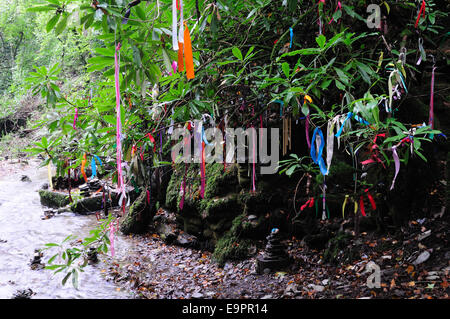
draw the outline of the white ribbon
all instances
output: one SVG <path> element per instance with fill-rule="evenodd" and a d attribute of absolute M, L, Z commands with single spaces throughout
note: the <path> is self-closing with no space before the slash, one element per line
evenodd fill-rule
<path fill-rule="evenodd" d="M 176 0 L 172 0 L 172 39 L 173 49 L 174 51 L 178 51 L 179 50 L 177 32 L 177 15 Z"/>
<path fill-rule="evenodd" d="M 180 27 L 178 36 L 179 40 L 180 43 L 184 43 L 184 23 L 183 6 L 183 0 L 180 0 Z"/>
<path fill-rule="evenodd" d="M 328 121 L 327 130 L 326 146 L 327 150 L 326 160 L 327 166 L 327 175 L 329 174 L 330 166 L 332 161 L 334 145 L 334 130 L 335 122 L 337 121 L 336 117 Z"/>

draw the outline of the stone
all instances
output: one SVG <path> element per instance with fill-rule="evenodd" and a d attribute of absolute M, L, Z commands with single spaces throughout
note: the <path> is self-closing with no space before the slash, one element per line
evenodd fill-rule
<path fill-rule="evenodd" d="M 430 236 L 431 234 L 431 230 L 429 230 L 425 232 L 418 235 L 417 240 L 420 241 Z"/>
<path fill-rule="evenodd" d="M 197 293 L 193 293 L 191 297 L 194 299 L 200 299 L 204 298 L 204 295 L 202 293 L 196 292 Z"/>
<path fill-rule="evenodd" d="M 162 240 L 163 240 L 167 243 L 171 244 L 177 237 L 177 235 L 170 225 L 163 223 L 161 223 L 157 225 L 156 230 Z"/>
<path fill-rule="evenodd" d="M 31 180 L 28 176 L 24 175 L 21 176 L 21 181 L 24 182 L 31 182 Z"/>
<path fill-rule="evenodd" d="M 198 242 L 196 237 L 183 232 L 177 236 L 175 243 L 176 244 L 183 247 L 190 248 L 196 247 Z"/>
<path fill-rule="evenodd" d="M 314 290 L 318 292 L 320 292 L 324 291 L 325 287 L 320 285 L 310 284 L 309 283 L 308 287 L 313 289 Z"/>
<path fill-rule="evenodd" d="M 132 233 L 137 234 L 142 233 L 146 231 L 149 224 L 153 217 L 152 215 L 155 213 L 155 202 L 150 200 L 150 206 L 147 202 L 147 195 L 144 190 L 139 196 L 133 203 L 130 208 L 127 214 L 121 218 L 120 223 L 120 231 L 126 235 Z"/>
<path fill-rule="evenodd" d="M 45 190 L 47 190 L 49 188 L 49 184 L 47 183 L 43 183 L 40 187 L 40 189 Z"/>
<path fill-rule="evenodd" d="M 429 259 L 431 255 L 430 252 L 426 251 L 423 251 L 417 258 L 413 263 L 413 265 L 418 265 L 425 262 Z"/>
<path fill-rule="evenodd" d="M 268 241 L 265 250 L 264 254 L 257 257 L 257 271 L 260 273 L 264 271 L 265 273 L 265 269 L 276 270 L 282 269 L 287 267 L 291 262 L 289 256 L 286 252 L 286 247 L 281 243 L 279 230 L 275 227 L 267 238 Z"/>
<path fill-rule="evenodd" d="M 67 194 L 54 191 L 44 190 L 39 190 L 40 202 L 43 206 L 46 206 L 52 208 L 59 208 L 64 207 L 70 203 L 69 198 Z"/>
<path fill-rule="evenodd" d="M 269 294 L 264 296 L 260 299 L 273 299 L 273 295 Z"/>
<path fill-rule="evenodd" d="M 45 265 L 42 263 L 41 258 L 43 257 L 43 253 L 38 249 L 35 249 L 34 253 L 33 258 L 30 263 L 30 268 L 33 270 L 39 270 L 45 268 Z"/>
<path fill-rule="evenodd" d="M 32 290 L 28 288 L 28 289 L 21 290 L 17 290 L 14 294 L 11 299 L 31 299 L 31 296 L 35 294 Z"/>
<path fill-rule="evenodd" d="M 87 259 L 89 264 L 93 264 L 98 263 L 97 249 L 93 247 L 90 247 L 87 254 Z"/>

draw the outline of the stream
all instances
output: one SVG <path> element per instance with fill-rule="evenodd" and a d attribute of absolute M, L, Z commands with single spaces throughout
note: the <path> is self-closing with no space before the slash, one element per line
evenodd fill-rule
<path fill-rule="evenodd" d="M 16 291 L 30 289 L 34 292 L 33 299 L 65 299 L 72 298 L 95 299 L 103 299 L 132 298 L 132 294 L 108 281 L 103 277 L 107 267 L 103 262 L 104 256 L 99 255 L 99 263 L 87 266 L 84 272 L 79 274 L 79 289 L 74 289 L 70 278 L 64 287 L 60 282 L 66 273 L 53 274 L 52 270 L 32 270 L 29 265 L 36 249 L 41 248 L 48 242 L 59 243 L 70 234 L 83 238 L 88 235 L 90 230 L 96 227 L 96 220 L 95 215 L 85 216 L 68 213 L 63 213 L 46 220 L 40 219 L 44 214 L 37 191 L 42 184 L 48 181 L 47 168 L 38 168 L 37 161 L 23 167 L 13 169 L 8 162 L 0 172 L 0 299 L 10 299 Z M 118 259 L 133 249 L 133 240 L 116 234 L 115 246 Z M 43 262 L 47 261 L 53 254 L 44 250 Z M 27 175 L 32 182 L 21 182 L 21 175 Z"/>

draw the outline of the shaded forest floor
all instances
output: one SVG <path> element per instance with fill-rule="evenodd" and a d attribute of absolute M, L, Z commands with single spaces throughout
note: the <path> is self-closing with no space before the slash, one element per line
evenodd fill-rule
<path fill-rule="evenodd" d="M 167 245 L 155 234 L 150 234 L 133 237 L 140 243 L 134 253 L 122 259 L 112 259 L 108 257 L 110 267 L 106 271 L 107 277 L 125 288 L 135 291 L 138 298 L 213 298 L 242 299 L 301 298 L 314 299 L 377 298 L 448 299 L 450 291 L 450 252 L 448 242 L 448 231 L 449 221 L 448 214 L 439 214 L 430 219 L 411 221 L 395 235 L 383 235 L 363 233 L 357 238 L 353 238 L 338 253 L 338 258 L 345 256 L 349 249 L 357 252 L 352 262 L 324 263 L 323 251 L 311 250 L 300 240 L 293 238 L 284 241 L 293 260 L 292 266 L 288 270 L 260 274 L 256 273 L 256 258 L 263 250 L 265 243 L 261 241 L 258 248 L 250 258 L 242 261 L 227 262 L 223 268 L 212 262 L 211 253 L 182 247 Z M 366 266 L 371 260 L 381 267 L 381 288 L 368 288 L 367 280 L 372 271 L 366 271 Z M 325 221 L 321 227 L 326 227 L 329 222 Z"/>

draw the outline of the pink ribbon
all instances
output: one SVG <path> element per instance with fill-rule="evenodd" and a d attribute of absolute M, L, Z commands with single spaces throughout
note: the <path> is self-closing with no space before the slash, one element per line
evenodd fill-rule
<path fill-rule="evenodd" d="M 126 196 L 125 191 L 123 179 L 122 166 L 122 161 L 121 140 L 122 136 L 121 135 L 121 120 L 120 101 L 120 97 L 119 74 L 119 65 L 117 52 L 121 49 L 121 44 L 119 43 L 116 48 L 115 55 L 115 79 L 116 101 L 116 113 L 117 117 L 116 126 L 116 156 L 118 175 L 118 185 L 119 189 L 122 194 L 119 201 L 121 204 Z"/>
<path fill-rule="evenodd" d="M 180 210 L 182 210 L 184 205 L 185 195 L 185 188 L 186 184 L 185 179 L 186 181 L 187 167 L 187 163 L 185 167 L 185 172 L 183 178 L 183 180 L 180 186 L 181 199 L 180 200 L 179 206 Z"/>
<path fill-rule="evenodd" d="M 393 155 L 395 166 L 395 173 L 390 190 L 392 190 L 394 187 L 396 178 L 399 171 L 400 165 L 400 163 L 398 155 L 396 150 L 397 146 L 393 146 L 391 149 L 393 153 Z"/>
<path fill-rule="evenodd" d="M 115 253 L 115 248 L 114 244 L 115 238 L 115 234 L 116 228 L 115 230 L 114 222 L 111 221 L 109 228 L 110 234 L 110 241 L 111 257 L 114 257 Z"/>
<path fill-rule="evenodd" d="M 256 148 L 256 130 L 251 130 L 255 133 L 252 133 L 253 147 L 252 146 L 253 151 L 253 155 L 252 174 L 252 191 L 255 192 L 256 192 L 256 185 L 255 181 L 256 179 Z M 253 125 L 252 128 L 254 128 Z"/>
<path fill-rule="evenodd" d="M 434 129 L 434 85 L 435 71 L 436 67 L 433 66 L 432 73 L 431 86 L 430 101 L 429 120 L 429 124 L 431 127 L 431 129 Z"/>
<path fill-rule="evenodd" d="M 76 124 L 78 117 L 78 108 L 75 108 L 75 113 L 74 117 L 73 128 L 76 129 Z"/>
<path fill-rule="evenodd" d="M 201 185 L 200 196 L 202 199 L 204 198 L 205 188 L 206 173 L 205 170 L 205 143 L 203 142 L 201 142 L 201 167 L 200 171 L 201 175 Z"/>
<path fill-rule="evenodd" d="M 307 143 L 309 148 L 311 148 L 310 138 L 309 137 L 309 121 L 310 117 L 309 113 L 306 117 L 305 130 Z"/>
<path fill-rule="evenodd" d="M 339 0 L 338 3 L 334 13 L 336 13 L 338 9 L 339 9 L 343 8 L 341 7 L 341 3 Z M 334 20 L 334 18 L 332 18 L 328 24 L 331 24 Z"/>

